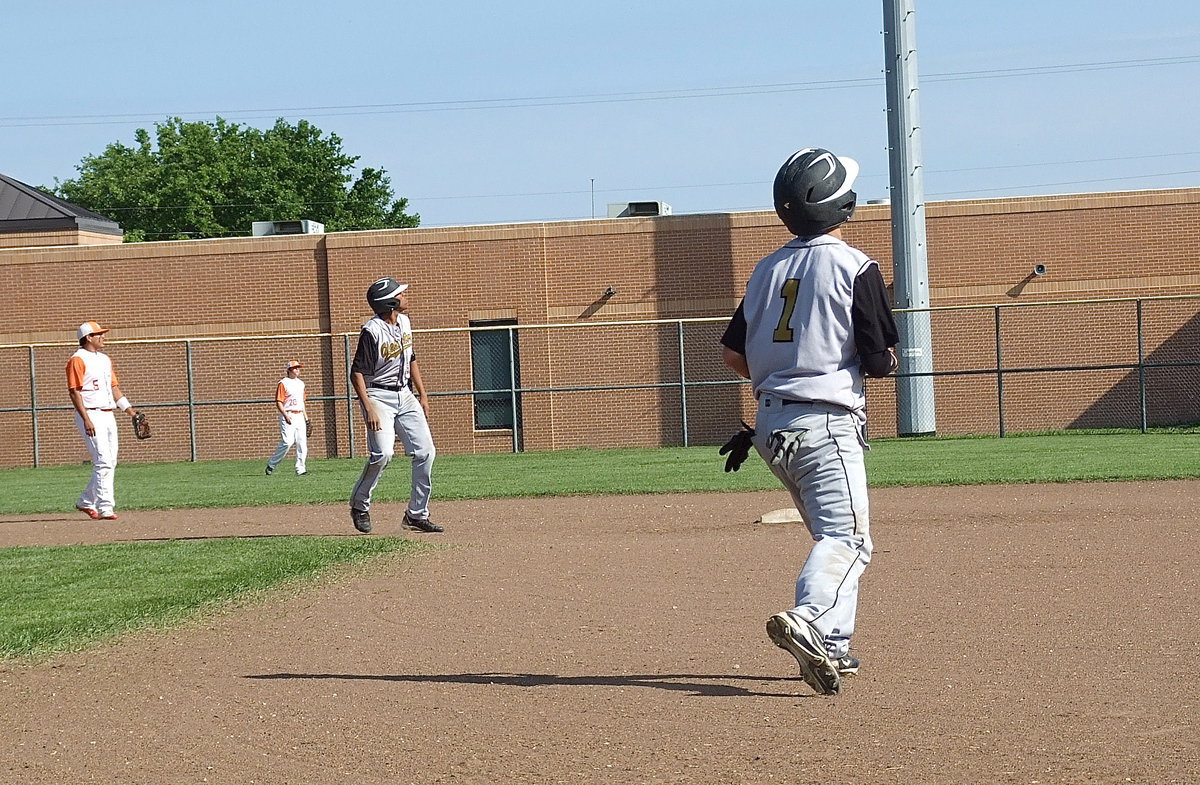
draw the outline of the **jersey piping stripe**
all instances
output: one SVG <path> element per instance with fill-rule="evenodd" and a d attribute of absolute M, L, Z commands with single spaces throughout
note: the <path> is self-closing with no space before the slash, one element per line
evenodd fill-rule
<path fill-rule="evenodd" d="M 859 519 L 854 502 L 853 487 L 850 482 L 847 469 L 840 444 L 836 439 L 832 431 L 831 422 L 832 415 L 826 413 L 826 422 L 827 434 L 835 446 L 839 463 L 842 467 L 842 475 L 846 483 L 847 495 L 850 500 L 851 512 L 854 522 L 853 535 L 857 536 L 859 532 Z M 852 572 L 859 557 L 856 555 L 854 560 L 848 566 L 838 584 L 834 597 L 834 602 L 815 616 L 812 621 L 814 622 L 834 608 L 843 597 L 842 588 Z"/>

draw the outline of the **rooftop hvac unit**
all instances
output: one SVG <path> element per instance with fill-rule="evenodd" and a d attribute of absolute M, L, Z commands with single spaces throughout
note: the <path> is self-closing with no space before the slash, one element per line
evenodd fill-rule
<path fill-rule="evenodd" d="M 292 220 L 290 221 L 256 221 L 252 223 L 252 236 L 258 237 L 263 236 L 309 234 L 324 234 L 324 227 L 322 223 L 310 220 Z"/>
<path fill-rule="evenodd" d="M 631 217 L 647 217 L 671 215 L 671 206 L 661 201 L 638 201 L 625 203 L 609 203 L 608 208 L 608 218 Z"/>

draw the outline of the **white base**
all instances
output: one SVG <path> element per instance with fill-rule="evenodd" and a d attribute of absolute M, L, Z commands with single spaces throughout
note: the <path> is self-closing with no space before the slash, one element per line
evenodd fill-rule
<path fill-rule="evenodd" d="M 803 520 L 799 512 L 796 508 L 783 508 L 769 512 L 763 514 L 756 522 L 767 524 L 779 524 L 802 523 Z"/>

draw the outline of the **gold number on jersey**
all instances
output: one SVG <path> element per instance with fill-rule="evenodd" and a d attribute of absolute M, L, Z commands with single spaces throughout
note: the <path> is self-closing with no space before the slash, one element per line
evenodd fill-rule
<path fill-rule="evenodd" d="M 787 279 L 781 287 L 780 295 L 784 301 L 781 317 L 773 334 L 773 342 L 792 342 L 794 338 L 794 330 L 789 324 L 794 314 L 800 283 L 798 279 Z"/>

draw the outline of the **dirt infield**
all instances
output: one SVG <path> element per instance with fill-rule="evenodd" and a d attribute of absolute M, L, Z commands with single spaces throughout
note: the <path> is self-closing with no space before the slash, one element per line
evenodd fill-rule
<path fill-rule="evenodd" d="M 420 537 L 450 546 L 409 560 L 394 559 L 327 585 L 221 615 L 163 636 L 139 636 L 36 666 L 0 665 L 0 780 L 6 783 L 366 783 L 1188 783 L 1200 782 L 1200 514 L 1200 481 L 876 490 L 872 499 L 876 557 L 865 577 L 855 649 L 864 667 L 835 698 L 816 697 L 795 675 L 795 662 L 764 637 L 765 618 L 790 604 L 793 580 L 809 544 L 801 526 L 751 524 L 758 514 L 788 504 L 783 492 L 440 503 L 435 510 L 447 533 Z M 342 507 L 127 513 L 111 524 L 73 515 L 0 518 L 0 545 L 296 533 L 353 535 Z M 379 534 L 398 534 L 399 506 L 380 506 L 375 515 Z"/>

